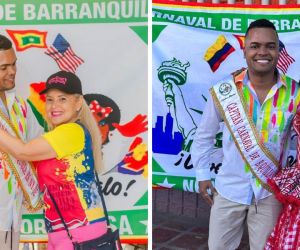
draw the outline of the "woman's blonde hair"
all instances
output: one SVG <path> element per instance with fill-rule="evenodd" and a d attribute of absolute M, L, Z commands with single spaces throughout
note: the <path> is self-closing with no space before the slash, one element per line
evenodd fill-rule
<path fill-rule="evenodd" d="M 83 96 L 78 94 L 73 94 L 74 96 L 78 98 L 82 97 L 83 98 L 82 105 L 77 117 L 80 121 L 81 124 L 89 131 L 92 141 L 92 146 L 94 161 L 95 169 L 99 174 L 104 168 L 103 169 L 102 147 L 102 143 L 101 134 L 97 125 L 96 121 L 93 116 Z M 46 117 L 47 127 L 48 125 L 48 130 L 52 130 L 54 127 L 52 123 Z"/>

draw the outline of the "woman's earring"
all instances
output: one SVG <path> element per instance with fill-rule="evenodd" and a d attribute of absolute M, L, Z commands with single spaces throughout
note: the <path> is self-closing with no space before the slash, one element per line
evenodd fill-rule
<path fill-rule="evenodd" d="M 75 111 L 77 112 L 78 114 L 82 109 L 82 107 L 81 107 Z"/>

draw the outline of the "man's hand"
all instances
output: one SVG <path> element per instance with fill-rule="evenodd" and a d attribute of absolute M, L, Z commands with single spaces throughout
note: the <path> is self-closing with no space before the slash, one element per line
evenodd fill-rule
<path fill-rule="evenodd" d="M 199 191 L 202 197 L 209 205 L 210 206 L 212 206 L 213 203 L 212 194 L 217 193 L 216 189 L 213 186 L 211 181 L 209 180 L 205 181 L 199 181 L 198 186 L 199 184 Z M 211 192 L 211 196 L 208 192 L 209 189 Z"/>

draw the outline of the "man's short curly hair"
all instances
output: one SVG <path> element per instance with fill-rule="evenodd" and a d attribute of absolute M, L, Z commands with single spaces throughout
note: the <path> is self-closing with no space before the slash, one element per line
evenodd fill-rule
<path fill-rule="evenodd" d="M 250 23 L 250 24 L 246 32 L 245 36 L 247 36 L 250 30 L 254 28 L 269 28 L 274 30 L 277 35 L 276 29 L 273 23 L 270 21 L 266 19 L 258 19 L 254 21 Z"/>
<path fill-rule="evenodd" d="M 7 50 L 12 48 L 12 42 L 5 36 L 0 34 L 0 51 L 3 50 Z"/>

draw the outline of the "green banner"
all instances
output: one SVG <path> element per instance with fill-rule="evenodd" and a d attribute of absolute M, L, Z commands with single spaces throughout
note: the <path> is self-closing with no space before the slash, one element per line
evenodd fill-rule
<path fill-rule="evenodd" d="M 37 24 L 64 24 L 87 23 L 114 23 L 143 22 L 147 21 L 147 0 L 116 0 L 106 1 L 78 0 L 52 1 L 48 0 L 42 1 L 37 0 L 25 1 L 7 0 L 5 1 L 1 1 L 0 6 L 0 25 Z"/>
<path fill-rule="evenodd" d="M 209 11 L 205 8 L 202 9 L 190 8 L 186 11 L 184 7 L 180 9 L 173 8 L 158 8 L 154 6 L 152 11 L 153 15 L 152 21 L 155 22 L 172 23 L 197 28 L 219 31 L 245 33 L 247 28 L 252 21 L 261 18 L 267 18 L 273 22 L 278 32 L 283 32 L 300 31 L 300 18 L 298 13 L 291 13 L 287 15 L 287 11 L 278 9 L 275 13 L 269 13 L 267 9 L 255 12 L 247 10 L 241 11 L 227 9 L 221 12 L 216 9 L 218 11 Z M 283 20 L 281 15 L 285 15 Z"/>
<path fill-rule="evenodd" d="M 147 214 L 147 208 L 142 209 L 122 211 L 122 213 L 116 212 L 110 212 L 109 215 L 111 226 L 113 230 L 118 228 L 121 235 L 121 239 L 129 239 L 133 238 L 136 239 L 140 237 L 143 238 L 148 233 Z M 47 233 L 45 229 L 44 223 L 44 219 L 43 214 L 26 214 L 23 216 L 22 227 L 22 242 L 28 242 L 37 241 L 36 239 L 41 242 L 47 241 Z"/>
<path fill-rule="evenodd" d="M 152 181 L 156 184 L 167 188 L 172 188 L 190 192 L 198 192 L 198 183 L 196 183 L 196 179 L 192 177 L 171 176 L 169 176 L 171 175 L 153 175 Z"/>
<path fill-rule="evenodd" d="M 209 158 L 209 163 L 205 166 L 195 166 L 196 162 L 191 153 L 197 128 L 202 120 L 204 111 L 209 95 L 209 89 L 222 79 L 227 78 L 230 73 L 247 66 L 243 52 L 246 29 L 251 21 L 261 18 L 271 19 L 279 33 L 280 46 L 279 57 L 277 67 L 281 74 L 285 74 L 299 81 L 300 52 L 297 43 L 300 36 L 300 8 L 295 6 L 290 8 L 275 8 L 271 6 L 264 8 L 256 8 L 249 6 L 240 6 L 232 5 L 224 7 L 191 3 L 171 3 L 167 4 L 163 1 L 155 0 L 152 6 L 152 48 L 153 53 L 152 68 L 152 153 L 152 183 L 159 186 L 193 192 L 198 192 L 198 185 L 195 180 L 197 167 L 206 167 L 214 181 L 222 171 L 223 148 L 222 150 L 223 123 L 220 124 L 221 128 L 216 134 L 214 140 L 211 144 L 211 150 L 207 151 Z M 291 149 L 289 159 L 294 159 L 294 153 Z M 225 47 L 219 45 L 225 42 L 229 49 L 225 51 Z M 244 171 L 248 173 L 249 169 L 245 167 Z M 268 127 L 271 121 L 266 121 Z M 214 58 L 211 62 L 209 56 Z"/>
<path fill-rule="evenodd" d="M 0 2 L 0 15 L 1 33 L 11 39 L 17 55 L 17 67 L 16 92 L 28 101 L 40 125 L 45 126 L 45 100 L 39 94 L 48 76 L 60 70 L 72 71 L 81 79 L 85 98 L 93 112 L 102 136 L 102 152 L 104 164 L 100 180 L 103 184 L 103 190 L 112 225 L 120 229 L 121 238 L 135 244 L 147 242 L 148 190 L 147 113 L 147 66 L 148 56 L 147 52 L 148 34 L 147 20 L 148 4 L 147 0 L 46 0 L 29 0 L 23 1 L 5 0 Z M 21 241 L 35 242 L 46 241 L 46 234 L 41 210 L 38 215 L 24 214 L 24 219 L 21 230 Z M 11 183 L 7 181 L 3 187 L 8 188 Z"/>

